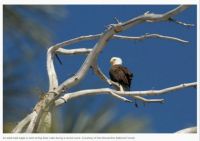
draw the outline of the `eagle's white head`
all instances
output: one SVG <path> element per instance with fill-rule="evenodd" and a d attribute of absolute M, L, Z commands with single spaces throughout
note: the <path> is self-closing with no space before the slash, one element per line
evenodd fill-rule
<path fill-rule="evenodd" d="M 110 60 L 111 66 L 116 65 L 122 65 L 122 59 L 118 57 L 112 57 Z"/>

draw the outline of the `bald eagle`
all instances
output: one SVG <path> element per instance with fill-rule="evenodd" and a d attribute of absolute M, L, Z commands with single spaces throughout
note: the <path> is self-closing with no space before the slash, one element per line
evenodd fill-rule
<path fill-rule="evenodd" d="M 131 82 L 133 77 L 133 73 L 129 71 L 126 67 L 122 66 L 122 59 L 118 57 L 112 57 L 110 61 L 111 65 L 109 72 L 110 78 L 111 80 L 120 84 L 120 91 L 130 91 Z"/>

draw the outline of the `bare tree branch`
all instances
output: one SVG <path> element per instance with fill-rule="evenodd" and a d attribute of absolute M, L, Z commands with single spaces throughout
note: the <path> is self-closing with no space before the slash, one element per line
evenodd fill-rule
<path fill-rule="evenodd" d="M 196 87 L 197 85 L 197 83 L 195 82 L 191 83 L 186 83 L 171 87 L 159 90 L 155 90 L 139 91 L 126 91 L 124 92 L 118 91 L 108 88 L 93 89 L 77 91 L 73 93 L 68 93 L 63 96 L 62 97 L 62 98 L 55 101 L 55 105 L 58 106 L 62 104 L 67 102 L 68 100 L 82 96 L 92 95 L 103 94 L 109 94 L 113 93 L 121 96 L 134 96 L 135 99 L 135 95 L 136 96 L 148 96 L 159 95 L 179 90 L 190 87 Z M 158 102 L 162 103 L 163 101 L 163 99 L 149 100 L 140 97 L 136 97 L 137 98 L 143 101 L 147 101 L 148 102 L 152 101 L 154 102 Z"/>
<path fill-rule="evenodd" d="M 171 17 L 173 17 L 185 10 L 191 6 L 192 5 L 181 5 L 176 8 L 170 11 L 165 13 L 166 14 L 162 14 L 164 15 L 162 16 L 163 20 L 167 20 Z"/>
<path fill-rule="evenodd" d="M 33 116 L 33 113 L 32 113 L 28 115 L 24 118 L 24 119 L 20 121 L 17 125 L 12 131 L 12 133 L 18 133 L 22 132 L 22 130 L 31 120 Z"/>
<path fill-rule="evenodd" d="M 82 54 L 86 55 L 84 54 L 88 54 L 93 50 L 91 49 L 84 48 L 72 49 L 68 49 L 60 48 L 55 52 L 57 53 L 67 55 L 71 55 Z"/>
<path fill-rule="evenodd" d="M 142 40 L 150 38 L 159 38 L 163 39 L 172 40 L 183 43 L 187 43 L 189 42 L 182 39 L 176 37 L 168 36 L 157 34 L 144 34 L 146 35 L 136 36 L 129 36 L 117 35 L 113 35 L 112 39 L 113 38 L 114 39 L 131 40 Z M 52 46 L 51 48 L 57 52 L 65 52 L 67 53 L 63 53 L 68 55 L 68 51 L 60 50 L 62 48 L 66 46 L 68 46 L 82 41 L 91 40 L 95 40 L 99 39 L 102 34 L 97 34 L 95 35 L 90 35 L 82 36 L 72 39 L 68 40 L 58 44 Z M 86 52 L 88 51 L 84 51 L 82 52 Z M 76 51 L 76 49 L 73 50 Z M 79 52 L 78 49 L 77 52 Z M 72 53 L 71 53 L 69 54 L 74 54 Z"/>
<path fill-rule="evenodd" d="M 53 91 L 58 85 L 58 81 L 56 72 L 54 66 L 53 60 L 54 52 L 53 54 L 52 49 L 48 49 L 47 54 L 47 71 L 49 79 L 49 91 Z"/>
<path fill-rule="evenodd" d="M 52 49 L 53 53 L 54 52 L 60 48 L 65 47 L 63 46 L 67 46 L 83 41 L 90 40 L 94 40 L 99 38 L 102 34 L 98 34 L 96 35 L 92 35 L 82 36 L 68 40 L 57 44 L 50 47 L 49 49 Z"/>
<path fill-rule="evenodd" d="M 28 126 L 27 131 L 26 129 L 26 133 L 32 133 L 35 127 L 35 123 L 37 119 L 38 115 L 36 111 L 35 111 L 31 114 L 33 114 L 32 117 L 32 118 L 29 125 Z"/>
<path fill-rule="evenodd" d="M 189 5 L 181 5 L 176 8 L 170 11 L 163 14 L 146 13 L 144 15 L 140 16 L 137 17 L 129 20 L 121 24 L 122 27 L 121 27 L 120 31 L 125 30 L 133 26 L 135 26 L 142 23 L 147 22 L 153 22 L 166 21 L 170 18 L 174 16 L 175 16 L 189 7 Z"/>
<path fill-rule="evenodd" d="M 135 41 L 139 40 L 143 40 L 151 38 L 159 38 L 168 40 L 172 40 L 182 43 L 189 43 L 189 41 L 183 40 L 182 39 L 170 36 L 168 36 L 157 34 L 150 34 L 146 33 L 145 35 L 137 36 L 129 36 L 117 35 L 113 35 L 113 39 L 131 40 L 135 40 Z M 70 49 L 58 48 L 60 49 L 56 50 L 56 53 L 67 55 L 72 55 L 81 54 L 85 55 L 83 54 L 89 54 L 92 50 L 93 49 L 83 48 L 74 49 Z M 101 35 L 102 34 L 98 34 L 96 35 L 82 36 L 75 39 L 80 40 L 78 39 L 85 40 L 83 39 L 88 40 L 91 38 L 91 40 L 94 39 L 98 39 Z M 70 39 L 69 41 L 71 41 Z M 65 42 L 67 42 L 66 40 Z"/>
<path fill-rule="evenodd" d="M 183 129 L 182 129 L 174 133 L 197 133 L 197 127 L 191 127 Z"/>
<path fill-rule="evenodd" d="M 128 28 L 130 28 L 130 27 L 135 25 L 146 21 L 147 20 L 151 20 L 152 22 L 156 22 L 160 21 L 167 20 L 172 17 L 178 14 L 183 11 L 189 7 L 188 5 L 182 5 L 170 11 L 163 14 L 149 14 L 147 13 L 143 15 L 132 19 L 128 21 L 123 23 L 122 26 L 127 28 L 123 29 L 124 30 Z M 98 38 L 103 34 L 96 34 L 98 35 L 93 35 L 83 36 L 76 38 L 60 43 L 57 44 L 51 47 L 51 49 L 52 47 L 54 52 L 59 48 L 73 44 L 81 41 L 88 40 L 93 40 Z M 120 24 L 122 23 L 117 23 Z"/>

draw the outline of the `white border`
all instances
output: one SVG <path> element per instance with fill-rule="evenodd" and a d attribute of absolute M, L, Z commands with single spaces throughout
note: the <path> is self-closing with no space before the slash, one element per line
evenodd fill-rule
<path fill-rule="evenodd" d="M 200 34 L 199 32 L 200 28 L 200 17 L 199 19 L 200 14 L 199 3 L 197 5 L 197 83 L 198 81 L 197 85 L 198 83 L 197 88 L 197 129 L 199 136 L 199 141 L 200 139 L 200 124 L 199 120 L 200 116 L 199 118 L 200 112 L 199 113 L 200 107 L 200 100 L 199 102 L 200 96 L 199 97 L 200 92 L 200 84 L 199 86 L 200 78 L 200 67 L 199 69 L 200 65 L 199 67 L 200 63 L 200 53 L 199 55 L 200 49 L 200 40 L 199 42 Z"/>
<path fill-rule="evenodd" d="M 129 4 L 146 4 L 150 5 L 161 4 L 196 4 L 200 1 L 198 0 L 2 0 L 2 3 L 5 4 L 57 4 L 55 5 L 62 4 L 86 4 L 84 5 L 93 4 L 116 4 L 120 5 Z"/>
<path fill-rule="evenodd" d="M 199 105 L 200 84 L 199 86 L 200 79 L 199 70 L 200 72 L 199 65 L 200 61 L 199 52 L 200 51 L 199 46 L 199 27 L 200 29 L 199 20 L 199 11 L 200 13 L 199 6 L 199 0 L 168 0 L 164 1 L 164 0 L 160 1 L 140 0 L 70 0 L 72 1 L 66 0 L 33 0 L 35 1 L 27 0 L 1 0 L 0 13 L 1 19 L 3 19 L 2 6 L 4 4 L 53 4 L 57 5 L 64 4 L 70 4 L 68 5 L 77 4 L 89 5 L 98 4 L 104 4 L 113 5 L 111 4 L 119 5 L 134 4 L 138 4 L 143 5 L 141 4 L 149 5 L 170 4 L 196 4 L 197 6 L 197 79 L 198 83 L 197 100 L 197 115 L 198 115 L 200 114 L 199 110 L 200 103 Z M 199 134 L 7 134 L 3 134 L 3 116 L 2 118 L 3 112 L 3 101 L 2 103 L 3 95 L 3 87 L 2 82 L 3 78 L 0 74 L 1 78 L 0 85 L 1 92 L 0 96 L 1 100 L 1 108 L 0 115 L 1 127 L 0 131 L 1 135 L 0 141 L 3 137 L 63 137 L 67 136 L 74 137 L 80 136 L 81 137 L 113 137 L 125 137 L 123 136 L 130 137 L 134 137 L 136 138 L 132 140 L 139 141 L 155 141 L 159 140 L 164 141 L 170 141 L 174 140 L 179 141 L 197 141 L 200 139 Z M 3 68 L 2 70 L 3 64 L 3 22 L 4 21 L 0 20 L 1 30 L 0 38 L 1 50 L 0 55 L 0 59 L 2 63 L 2 67 L 0 69 L 1 74 L 4 74 L 3 73 Z M 200 124 L 199 119 L 199 115 L 197 119 L 197 125 L 198 133 L 200 128 L 199 125 Z M 105 141 L 102 138 L 101 141 Z M 32 139 L 30 140 L 34 140 L 36 139 Z M 109 139 L 105 139 L 106 141 Z M 80 139 L 83 140 L 85 139 Z M 127 140 L 122 140 L 125 141 Z"/>
<path fill-rule="evenodd" d="M 38 140 L 36 141 L 47 139 L 54 141 L 54 140 L 65 141 L 89 141 L 97 140 L 100 141 L 114 141 L 118 140 L 123 141 L 175 141 L 173 140 L 180 141 L 197 141 L 197 136 L 196 136 L 192 134 L 126 134 L 128 133 L 122 134 L 78 134 L 72 133 L 74 134 L 4 134 L 4 137 L 5 141 L 11 141 L 9 140 L 16 141 L 21 141 Z M 5 138 L 9 138 L 10 139 L 5 139 Z M 81 139 L 76 139 L 79 138 Z"/>
<path fill-rule="evenodd" d="M 0 71 L 1 74 L 0 75 L 1 80 L 0 81 L 0 90 L 1 90 L 0 94 L 0 98 L 1 102 L 0 103 L 1 103 L 0 107 L 1 105 L 0 110 L 0 116 L 1 114 L 0 119 L 0 133 L 4 132 L 3 131 L 3 20 L 2 21 L 1 19 L 3 19 L 3 12 L 2 5 L 0 7 L 0 17 L 1 17 L 0 22 L 1 29 L 0 38 L 0 47 L 1 45 L 0 52 L 0 60 L 1 64 Z"/>

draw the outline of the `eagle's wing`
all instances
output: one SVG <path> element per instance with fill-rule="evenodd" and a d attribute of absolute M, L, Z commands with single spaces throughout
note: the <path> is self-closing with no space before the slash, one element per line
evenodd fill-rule
<path fill-rule="evenodd" d="M 130 87 L 133 76 L 133 73 L 129 71 L 126 67 L 123 67 L 121 68 L 125 74 L 128 81 L 129 87 Z"/>
<path fill-rule="evenodd" d="M 114 66 L 110 69 L 109 73 L 111 80 L 116 81 L 114 82 L 119 82 L 121 84 L 130 86 L 129 85 L 129 79 L 127 77 L 127 73 L 129 73 L 125 71 L 127 70 L 122 66 Z"/>

